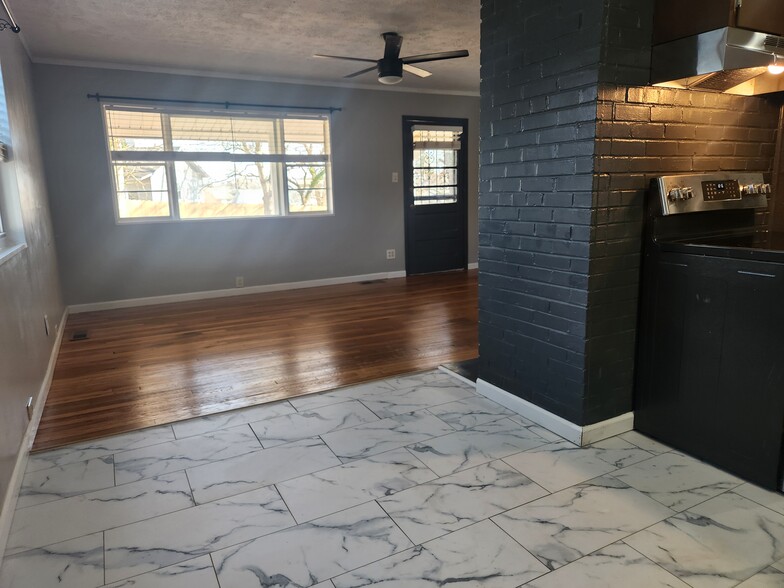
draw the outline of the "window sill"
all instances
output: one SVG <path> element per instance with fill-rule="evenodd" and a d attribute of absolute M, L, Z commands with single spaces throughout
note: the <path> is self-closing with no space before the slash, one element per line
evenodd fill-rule
<path fill-rule="evenodd" d="M 13 241 L 6 242 L 6 238 L 0 238 L 0 265 L 5 263 L 27 248 L 27 244 L 23 242 L 11 242 Z"/>
<path fill-rule="evenodd" d="M 176 218 L 166 217 L 156 218 L 152 217 L 142 218 L 129 218 L 115 219 L 115 224 L 120 225 L 155 224 L 188 223 L 199 223 L 221 221 L 253 221 L 273 219 L 320 218 L 336 216 L 334 212 L 308 212 L 283 215 L 253 216 L 239 217 L 209 217 L 187 218 Z"/>

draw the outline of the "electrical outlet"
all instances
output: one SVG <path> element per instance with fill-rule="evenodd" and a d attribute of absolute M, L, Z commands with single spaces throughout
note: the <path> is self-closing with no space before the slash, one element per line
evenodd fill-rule
<path fill-rule="evenodd" d="M 245 283 L 244 280 L 244 276 L 237 276 L 235 279 L 235 287 L 240 288 L 244 287 Z"/>
<path fill-rule="evenodd" d="M 388 249 L 386 252 L 386 257 L 389 261 L 396 258 L 396 250 L 394 249 Z"/>
<path fill-rule="evenodd" d="M 50 326 L 49 322 L 48 315 L 44 314 L 44 325 L 46 336 L 49 336 L 50 332 Z"/>
<path fill-rule="evenodd" d="M 393 172 L 392 175 L 392 182 L 394 183 L 398 183 L 399 181 L 399 173 L 397 172 Z"/>

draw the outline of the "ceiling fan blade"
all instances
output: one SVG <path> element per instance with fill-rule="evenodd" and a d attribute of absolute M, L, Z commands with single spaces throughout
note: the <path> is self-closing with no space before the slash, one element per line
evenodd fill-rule
<path fill-rule="evenodd" d="M 409 64 L 443 60 L 468 57 L 470 53 L 466 50 L 458 50 L 454 51 L 426 54 L 418 55 L 406 57 L 402 59 L 404 64 Z"/>
<path fill-rule="evenodd" d="M 382 33 L 385 44 L 384 59 L 398 59 L 402 45 L 403 38 L 396 33 L 392 32 Z"/>
<path fill-rule="evenodd" d="M 405 64 L 403 66 L 403 70 L 419 77 L 424 78 L 431 77 L 432 73 L 423 69 L 411 65 Z"/>
<path fill-rule="evenodd" d="M 319 54 L 314 54 L 313 57 L 320 58 L 338 59 L 340 60 L 355 61 L 371 63 L 375 63 L 378 61 L 374 59 L 361 58 L 342 56 L 329 55 Z"/>
<path fill-rule="evenodd" d="M 353 78 L 377 69 L 377 68 L 378 67 L 374 66 L 373 67 L 367 68 L 351 74 L 344 76 L 344 78 Z"/>

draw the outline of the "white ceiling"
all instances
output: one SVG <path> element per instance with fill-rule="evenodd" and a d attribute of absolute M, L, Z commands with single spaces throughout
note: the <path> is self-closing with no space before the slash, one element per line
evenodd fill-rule
<path fill-rule="evenodd" d="M 424 80 L 407 74 L 398 88 L 476 93 L 479 85 L 479 0 L 9 0 L 33 60 L 41 62 L 70 62 L 190 70 L 247 76 L 379 86 L 373 71 L 349 82 L 341 77 L 363 68 L 363 64 L 312 58 L 313 52 L 380 59 L 384 50 L 380 33 L 393 30 L 404 37 L 401 56 L 467 48 L 472 55 L 463 59 L 421 64 L 434 75 Z"/>

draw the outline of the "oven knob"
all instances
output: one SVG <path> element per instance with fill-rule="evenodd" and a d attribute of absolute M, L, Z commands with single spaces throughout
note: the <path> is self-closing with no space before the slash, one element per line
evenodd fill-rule
<path fill-rule="evenodd" d="M 683 199 L 685 200 L 694 198 L 694 192 L 693 188 L 689 187 L 687 187 L 682 189 Z"/>
<path fill-rule="evenodd" d="M 771 184 L 766 183 L 761 185 L 761 193 L 764 194 L 771 194 L 772 192 L 772 188 Z"/>
<path fill-rule="evenodd" d="M 750 184 L 742 187 L 741 192 L 743 196 L 745 196 L 754 195 L 758 193 L 758 186 L 754 184 Z"/>
<path fill-rule="evenodd" d="M 682 190 L 679 188 L 675 188 L 671 190 L 670 191 L 668 195 L 670 201 L 678 201 L 682 199 Z"/>

